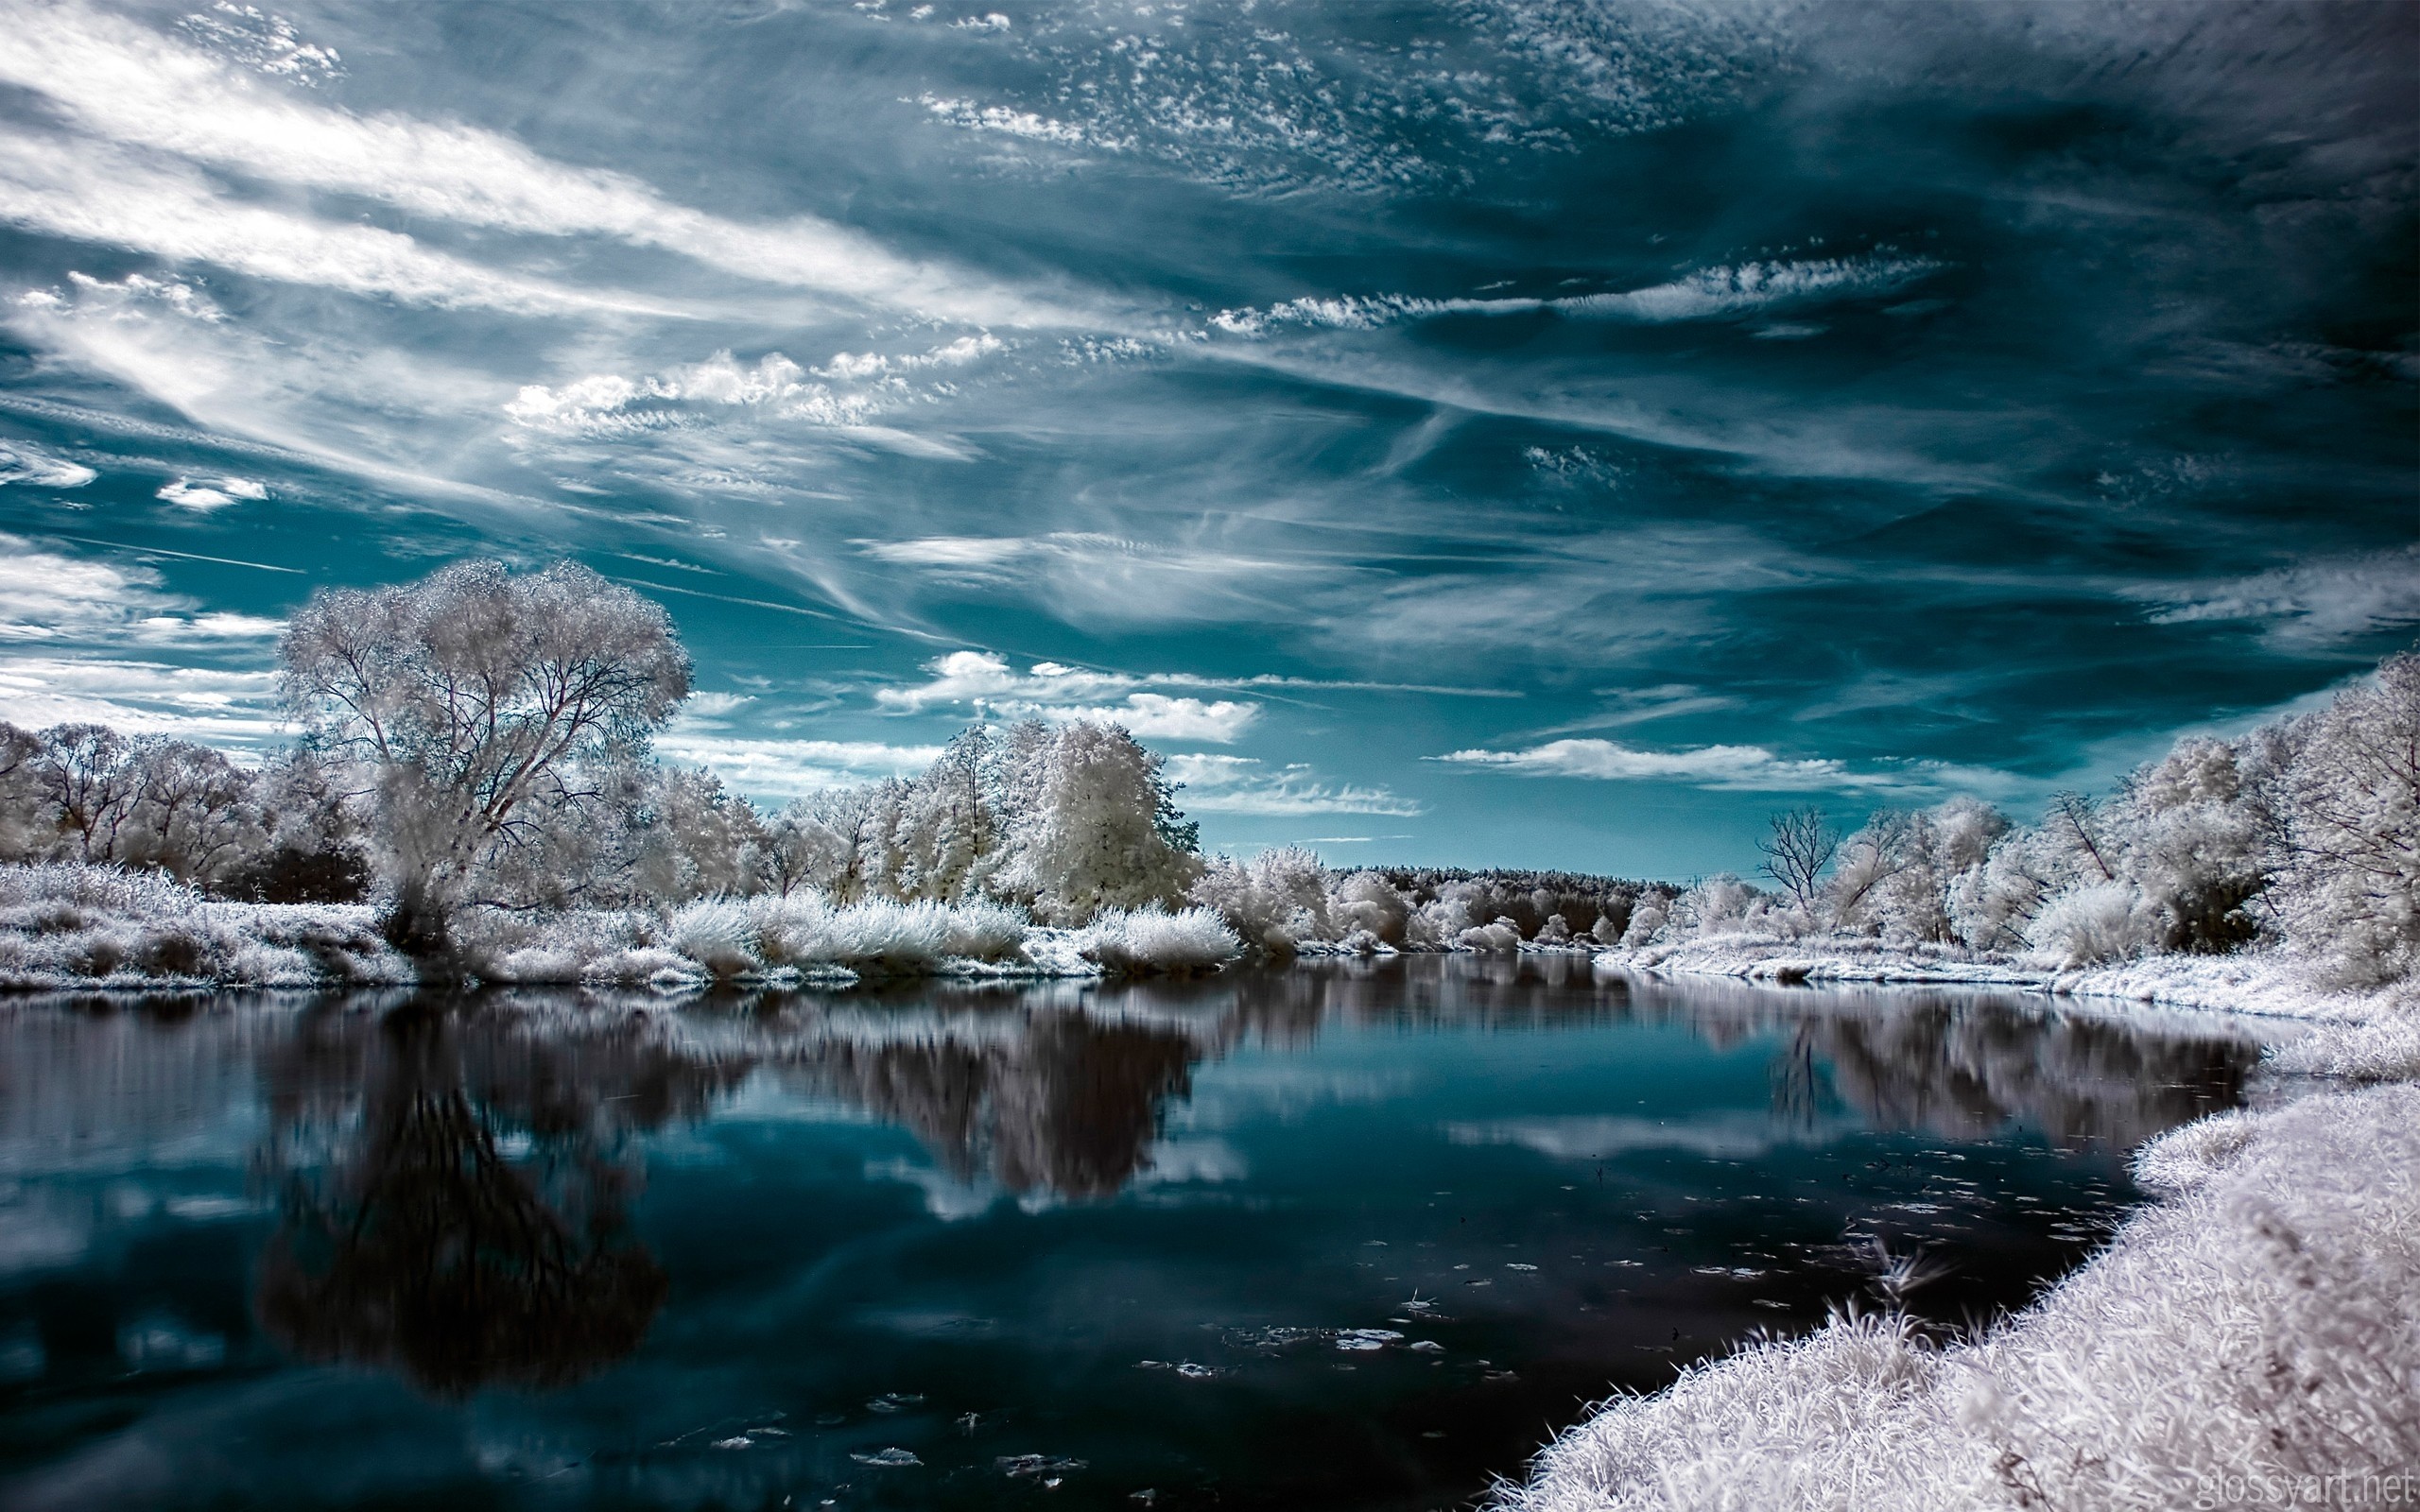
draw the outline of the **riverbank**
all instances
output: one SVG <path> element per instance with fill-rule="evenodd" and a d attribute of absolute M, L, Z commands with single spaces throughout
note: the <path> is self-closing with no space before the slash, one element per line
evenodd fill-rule
<path fill-rule="evenodd" d="M 1928 1340 L 1894 1315 L 1839 1316 L 1809 1337 L 1764 1342 L 1689 1368 L 1663 1393 L 1614 1400 L 1546 1448 L 1525 1482 L 1498 1486 L 1498 1512 L 1649 1512 L 1652 1509 L 2158 1507 L 2251 1503 L 2326 1504 L 2420 1498 L 2420 991 L 2411 985 L 2332 992 L 2303 964 L 2279 954 L 2149 959 L 2071 971 L 1946 952 L 1737 936 L 1595 954 L 1597 971 L 1788 982 L 1950 983 L 2018 987 L 2059 995 L 2098 1015 L 2127 1002 L 2221 1012 L 2306 1031 L 2273 1037 L 2267 1059 L 2284 1106 L 2216 1116 L 2168 1134 L 2135 1154 L 2136 1179 L 2156 1195 L 2097 1258 L 2026 1311 L 1958 1342 Z"/>
<path fill-rule="evenodd" d="M 1038 979 L 1189 973 L 1215 970 L 1242 954 L 1236 937 L 1210 913 L 1105 912 L 1080 930 L 1040 928 L 1017 911 L 986 904 L 871 902 L 838 907 L 805 893 L 692 902 L 665 915 L 644 910 L 468 911 L 456 921 L 457 975 L 492 984 L 645 988 L 675 995 L 724 981 L 844 988 L 866 978 L 948 977 Z M 164 876 L 82 865 L 0 866 L 0 990 L 161 991 L 237 988 L 337 988 L 413 984 L 423 972 L 380 936 L 375 910 L 365 904 L 258 904 L 211 899 Z"/>

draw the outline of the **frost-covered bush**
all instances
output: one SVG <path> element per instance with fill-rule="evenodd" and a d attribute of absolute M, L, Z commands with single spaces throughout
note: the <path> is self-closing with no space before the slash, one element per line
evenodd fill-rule
<path fill-rule="evenodd" d="M 1500 918 L 1491 923 L 1463 929 L 1455 938 L 1455 944 L 1461 949 L 1486 954 L 1512 954 L 1518 951 L 1522 941 L 1519 932 L 1509 918 Z"/>
<path fill-rule="evenodd" d="M 1944 942 L 1959 937 L 1954 901 L 1961 879 L 1983 866 L 1994 844 L 2009 832 L 2009 823 L 1994 807 L 1962 796 L 1927 811 L 1880 811 L 1844 842 L 1835 869 L 1824 891 L 1824 910 L 1832 928 L 1876 936 L 1894 943 Z"/>
<path fill-rule="evenodd" d="M 1158 909 L 1104 911 L 1076 936 L 1078 947 L 1086 957 L 1122 974 L 1186 974 L 1214 971 L 1241 956 L 1243 943 L 1218 915 L 1205 907 L 1191 907 L 1171 914 Z"/>
<path fill-rule="evenodd" d="M 2056 894 L 2026 925 L 2022 938 L 2027 949 L 2069 969 L 2126 958 L 2157 948 L 2162 934 L 2156 915 L 2132 885 L 2113 881 L 2095 884 Z"/>
<path fill-rule="evenodd" d="M 27 989 L 97 984 L 131 987 L 164 983 L 308 988 L 340 984 L 383 984 L 411 980 L 410 967 L 377 936 L 369 909 L 337 905 L 265 905 L 215 902 L 167 876 L 67 863 L 0 867 L 0 985 Z"/>
<path fill-rule="evenodd" d="M 2287 782 L 2287 818 L 2292 850 L 2282 909 L 2287 936 L 2297 948 L 2325 962 L 2342 982 L 2376 982 L 2411 975 L 2420 966 L 2420 654 L 2391 658 L 2380 667 L 2375 685 L 2349 690 L 2299 730 L 2298 750 Z"/>
<path fill-rule="evenodd" d="M 1412 910 L 1409 902 L 1379 872 L 1367 870 L 1350 873 L 1338 882 L 1331 896 L 1330 910 L 1334 927 L 1348 935 L 1357 931 L 1366 932 L 1381 944 L 1399 947 L 1406 943 Z"/>

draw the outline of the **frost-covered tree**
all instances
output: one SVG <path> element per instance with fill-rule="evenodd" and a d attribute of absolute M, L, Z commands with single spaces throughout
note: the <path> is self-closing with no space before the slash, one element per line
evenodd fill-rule
<path fill-rule="evenodd" d="M 2384 662 L 2372 684 L 2347 691 L 2304 727 L 2290 779 L 2288 812 L 2292 852 L 2284 913 L 2289 940 L 2327 963 L 2340 980 L 2378 982 L 2420 971 L 2420 654 L 2405 653 Z"/>
<path fill-rule="evenodd" d="M 255 791 L 256 779 L 217 751 L 180 740 L 149 737 L 134 742 L 129 756 L 134 770 L 136 800 L 129 824 L 121 833 L 118 859 L 130 866 L 155 868 L 190 884 L 212 889 L 267 844 L 268 834 Z"/>
<path fill-rule="evenodd" d="M 2009 832 L 2009 822 L 1995 808 L 1972 798 L 1961 797 L 1924 811 L 1882 810 L 1842 843 L 1836 868 L 1824 892 L 1824 906 L 1835 928 L 1873 934 L 1899 943 L 1949 941 L 1959 937 L 1953 915 L 1953 897 L 1962 878 L 1984 865 L 1992 846 Z"/>
<path fill-rule="evenodd" d="M 1759 869 L 1778 885 L 1806 918 L 1814 919 L 1820 903 L 1823 877 L 1839 850 L 1839 841 L 1819 809 L 1808 807 L 1772 816 L 1767 835 L 1757 845 L 1765 858 Z"/>
<path fill-rule="evenodd" d="M 366 896 L 373 873 L 372 824 L 368 794 L 354 786 L 342 765 L 307 747 L 295 747 L 273 756 L 254 778 L 254 790 L 265 831 L 260 847 L 246 855 L 218 885 L 229 896 L 275 903 L 358 902 Z"/>
<path fill-rule="evenodd" d="M 2128 777 L 2119 801 L 2111 806 L 2109 827 L 2119 847 L 2118 872 L 2158 919 L 2161 949 L 2214 954 L 2238 948 L 2255 937 L 2260 923 L 2250 905 L 2268 885 L 2272 868 L 2284 858 L 2276 852 L 2258 809 L 2247 800 L 2250 784 L 2234 743 L 2207 737 L 2187 737 L 2161 761 L 2148 765 Z"/>
<path fill-rule="evenodd" d="M 741 896 L 761 890 L 766 885 L 771 839 L 760 816 L 745 799 L 729 793 L 712 772 L 690 768 L 656 768 L 645 773 L 646 792 L 633 822 L 636 832 L 631 890 L 635 898 L 658 903 L 673 903 L 709 896 Z"/>
<path fill-rule="evenodd" d="M 58 822 L 39 772 L 43 747 L 39 736 L 13 724 L 0 720 L 0 862 L 18 863 L 42 859 L 58 837 Z"/>
<path fill-rule="evenodd" d="M 121 859 L 121 835 L 132 820 L 141 791 L 132 745 L 115 730 L 104 725 L 81 722 L 55 726 L 41 733 L 41 750 L 34 763 L 35 779 L 58 823 L 56 853 L 64 859 L 111 864 Z"/>
<path fill-rule="evenodd" d="M 904 860 L 899 893 L 906 899 L 955 902 L 981 895 L 1005 859 L 1011 816 L 1012 789 L 1003 766 L 1008 755 L 988 726 L 977 724 L 954 738 L 903 796 L 897 836 Z"/>
<path fill-rule="evenodd" d="M 568 811 L 604 812 L 623 787 L 612 774 L 637 761 L 690 688 L 690 664 L 663 609 L 572 562 L 516 576 L 493 561 L 454 564 L 415 584 L 374 590 L 322 590 L 293 616 L 280 647 L 285 693 L 315 749 L 368 772 L 384 874 L 392 894 L 383 927 L 400 948 L 430 957 L 447 951 L 450 917 L 473 893 L 478 873 Z"/>
<path fill-rule="evenodd" d="M 1045 922 L 1080 924 L 1103 908 L 1176 907 L 1202 868 L 1199 858 L 1172 846 L 1161 828 L 1167 787 L 1161 774 L 1161 761 L 1118 726 L 1075 720 L 1048 733 L 1019 765 L 1022 803 L 1011 832 L 1011 858 L 999 874 L 996 890 L 1028 906 Z"/>

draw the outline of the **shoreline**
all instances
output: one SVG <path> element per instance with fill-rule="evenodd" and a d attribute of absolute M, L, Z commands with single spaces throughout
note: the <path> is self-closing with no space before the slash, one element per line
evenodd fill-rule
<path fill-rule="evenodd" d="M 2088 1262 L 2051 1284 L 2031 1306 L 1946 1346 L 1930 1343 L 1893 1314 L 1841 1315 L 1798 1339 L 1760 1341 L 1690 1366 L 1665 1390 L 1599 1402 L 1489 1497 L 1490 1512 L 1679 1512 L 1711 1508 L 1920 1512 L 1955 1507 L 2215 1505 L 2225 1499 L 2321 1502 L 2330 1486 L 2395 1483 L 2420 1500 L 2420 995 L 2410 984 L 2363 991 L 2329 991 L 2287 956 L 2157 957 L 2066 973 L 1871 951 L 1829 955 L 1805 942 L 1734 936 L 1638 951 L 1594 951 L 1594 971 L 1659 978 L 1723 978 L 1764 985 L 2013 986 L 2122 1021 L 2118 1003 L 2215 1014 L 2243 1023 L 2261 1043 L 2273 1106 L 2223 1112 L 2173 1130 L 2133 1152 L 2135 1178 L 2153 1194 Z"/>

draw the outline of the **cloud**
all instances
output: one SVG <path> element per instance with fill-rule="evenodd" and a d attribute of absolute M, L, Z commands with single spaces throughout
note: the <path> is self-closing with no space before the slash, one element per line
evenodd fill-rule
<path fill-rule="evenodd" d="M 1230 744 L 1254 723 L 1261 706 L 1242 700 L 1212 700 L 1141 691 L 1141 684 L 1160 679 L 1080 669 L 1051 662 L 1034 663 L 1028 673 L 1017 674 L 1004 659 L 988 652 L 959 651 L 926 663 L 933 679 L 918 686 L 877 690 L 876 702 L 907 713 L 938 705 L 969 706 L 988 716 L 1012 719 L 1033 717 L 1062 723 L 1080 721 L 1120 724 L 1137 737 Z"/>
<path fill-rule="evenodd" d="M 161 591 L 158 575 L 147 568 L 119 566 L 43 550 L 22 538 L 0 533 L 0 642 L 168 645 L 210 644 L 266 638 L 282 632 L 281 620 L 221 612 L 195 614 L 192 601 Z"/>
<path fill-rule="evenodd" d="M 1098 532 L 1064 531 L 1028 537 L 939 536 L 894 541 L 857 541 L 858 551 L 880 561 L 921 568 L 935 582 L 959 587 L 1010 589 L 1025 600 L 1046 602 L 1057 616 L 1072 624 L 1126 625 L 1181 620 L 1261 621 L 1285 611 L 1286 587 L 1323 569 L 1309 562 L 1189 546 L 1159 544 Z"/>
<path fill-rule="evenodd" d="M 95 480 L 99 474 L 92 468 L 60 458 L 28 441 L 0 441 L 0 486 L 17 483 L 61 490 L 81 488 Z"/>
<path fill-rule="evenodd" d="M 103 658 L 11 657 L 0 661 L 0 717 L 31 729 L 78 720 L 104 723 L 130 733 L 164 733 L 235 750 L 259 750 L 284 742 L 291 732 L 278 702 L 275 674 L 266 670 L 231 670 L 180 666 L 147 661 Z"/>
<path fill-rule="evenodd" d="M 1699 269 L 1674 281 L 1626 291 L 1550 298 L 1426 298 L 1395 294 L 1302 297 L 1263 307 L 1224 309 L 1207 318 L 1209 328 L 1253 340 L 1287 328 L 1368 330 L 1398 322 L 1453 315 L 1509 316 L 1548 311 L 1582 318 L 1621 319 L 1652 324 L 1735 317 L 1787 306 L 1890 294 L 1942 270 L 1946 265 L 1931 259 L 1877 253 L 1870 256 L 1779 262 L 1754 262 Z M 1776 323 L 1754 333 L 1767 340 L 1802 338 L 1821 334 L 1823 326 Z"/>
<path fill-rule="evenodd" d="M 267 488 L 258 482 L 235 476 L 223 476 L 205 483 L 196 483 L 187 477 L 180 477 L 157 490 L 156 498 L 191 509 L 204 512 L 234 503 L 238 500 L 259 501 L 268 498 Z"/>
<path fill-rule="evenodd" d="M 631 296 L 587 293 L 490 268 L 424 247 L 406 234 L 374 227 L 320 220 L 239 200 L 192 169 L 164 164 L 100 144 L 17 131 L 0 136 L 0 220 L 46 235 L 129 248 L 171 260 L 206 262 L 259 278 L 444 308 L 478 308 L 534 315 L 616 310 L 668 315 L 679 312 Z"/>
<path fill-rule="evenodd" d="M 1177 754 L 1167 758 L 1166 776 L 1184 788 L 1179 805 L 1188 811 L 1272 816 L 1303 816 L 1320 814 L 1360 814 L 1414 817 L 1424 812 L 1423 805 L 1379 785 L 1366 786 L 1321 780 L 1307 764 L 1291 764 L 1272 769 L 1257 759 L 1227 755 Z"/>
<path fill-rule="evenodd" d="M 2150 615 L 2154 624 L 2174 624 L 2217 621 L 2267 621 L 2267 638 L 2282 646 L 2320 646 L 2420 622 L 2420 545 L 2394 551 L 2300 563 L 2229 581 L 2149 592 L 2167 600 L 2167 606 Z"/>
<path fill-rule="evenodd" d="M 838 294 L 886 307 L 910 307 L 981 324 L 1080 324 L 1061 309 L 943 266 L 899 257 L 859 232 L 804 215 L 770 224 L 736 222 L 670 202 L 629 174 L 557 163 L 500 132 L 389 113 L 365 116 L 285 95 L 212 57 L 126 20 L 64 4 L 34 9 L 12 17 L 10 47 L 0 51 L 0 79 L 45 96 L 80 128 L 113 141 L 177 155 L 272 182 L 365 197 L 434 219 L 551 236 L 597 235 L 673 252 L 751 280 Z M 351 244 L 366 252 L 395 252 L 385 232 L 366 232 Z"/>
<path fill-rule="evenodd" d="M 871 742 L 746 738 L 717 733 L 714 726 L 684 718 L 654 742 L 656 752 L 670 761 L 711 768 L 731 789 L 762 799 L 788 799 L 882 778 L 911 775 L 927 767 L 942 751 L 939 746 L 894 746 Z"/>
<path fill-rule="evenodd" d="M 1827 300 L 1872 297 L 1891 293 L 1941 270 L 1945 265 L 1932 259 L 1878 253 L 1866 256 L 1780 262 L 1756 262 L 1701 269 L 1673 282 L 1625 292 L 1589 295 L 1546 301 L 1553 308 L 1573 316 L 1622 318 L 1653 323 L 1720 318 Z"/>
<path fill-rule="evenodd" d="M 1651 751 L 1602 739 L 1558 739 L 1523 750 L 1463 749 L 1430 759 L 1447 763 L 1506 770 L 1522 775 L 1624 781 L 1667 781 L 1710 789 L 1758 791 L 1803 791 L 1906 785 L 1905 776 L 1853 772 L 1841 762 L 1825 759 L 1785 760 L 1763 747 L 1720 745 L 1671 751 Z"/>

